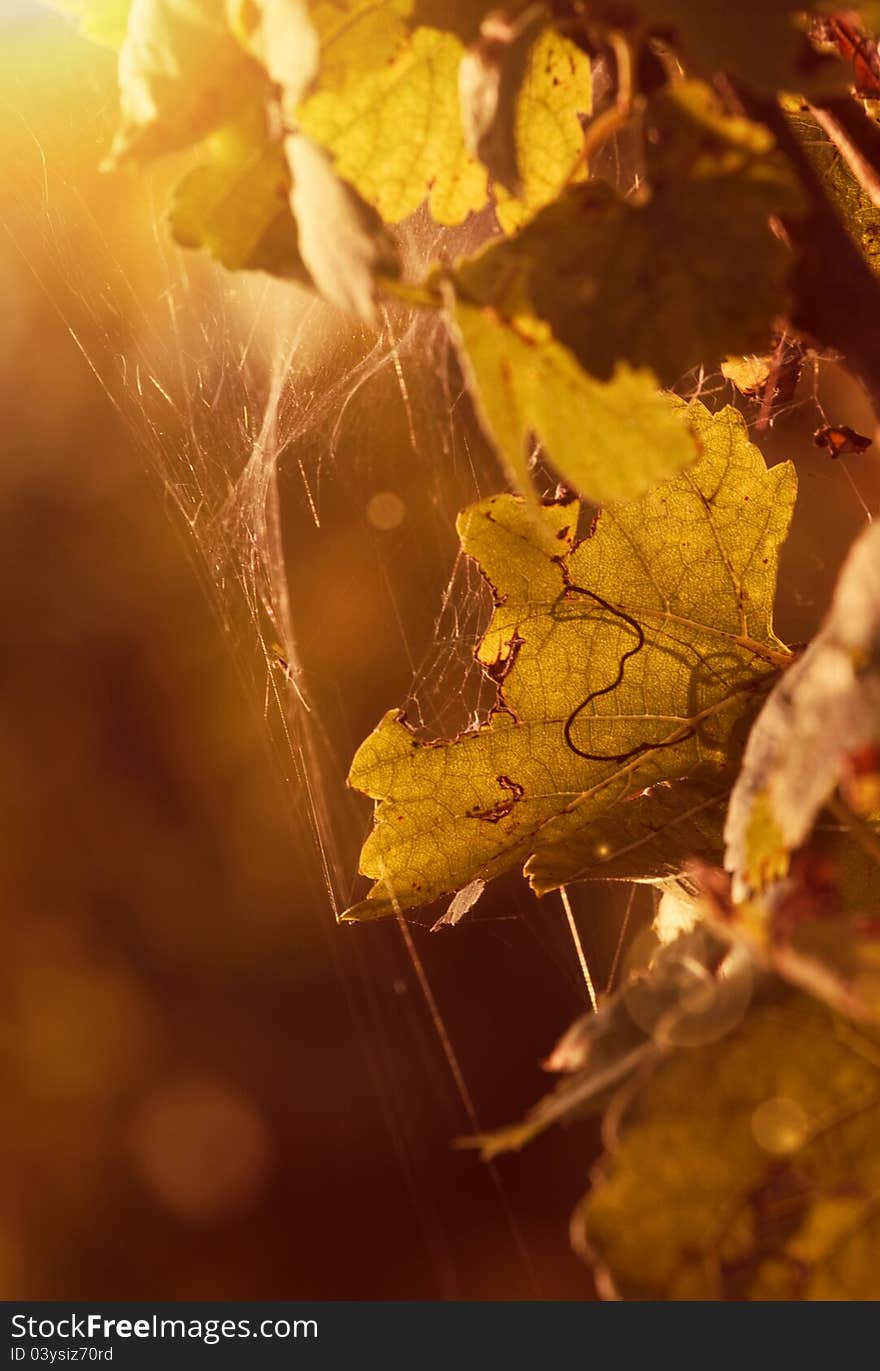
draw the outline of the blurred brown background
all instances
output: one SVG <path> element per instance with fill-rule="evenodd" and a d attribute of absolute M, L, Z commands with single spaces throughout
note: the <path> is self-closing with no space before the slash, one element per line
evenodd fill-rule
<path fill-rule="evenodd" d="M 199 261 L 181 266 L 161 235 L 162 181 L 98 175 L 113 116 L 113 60 L 35 6 L 16 0 L 0 19 L 0 378 L 3 424 L 0 476 L 0 875 L 3 951 L 0 1002 L 0 1293 L 5 1297 L 593 1298 L 590 1276 L 568 1252 L 566 1222 L 599 1147 L 592 1126 L 551 1134 L 492 1171 L 450 1142 L 472 1128 L 413 965 L 395 925 L 336 928 L 309 827 L 302 778 L 263 708 L 267 679 L 288 684 L 265 660 L 233 581 L 242 558 L 231 523 L 212 527 L 199 502 L 241 471 L 266 393 L 252 355 L 272 359 L 279 311 L 288 336 L 300 322 L 303 386 L 282 410 L 281 492 L 293 607 L 307 687 L 329 732 L 320 757 L 338 868 L 353 871 L 370 806 L 344 795 L 339 774 L 382 711 L 406 699 L 455 560 L 454 509 L 500 482 L 465 413 L 452 438 L 435 340 L 406 354 L 407 396 L 390 366 L 359 389 L 335 433 L 346 385 L 372 344 L 291 294 L 261 302 L 259 283 L 232 284 Z M 558 901 L 537 905 L 518 881 L 508 883 L 456 931 L 412 932 L 468 1090 L 485 1125 L 514 1119 L 546 1085 L 538 1064 L 585 999 Z M 822 609 L 845 546 L 866 515 L 844 468 L 811 447 L 816 410 L 808 398 L 767 444 L 771 458 L 796 457 L 804 495 L 786 556 L 779 628 L 791 641 L 807 636 Z M 627 891 L 583 891 L 575 906 L 598 983 L 608 974 Z M 871 431 L 861 398 L 829 368 L 821 371 L 822 398 L 833 419 Z M 847 468 L 872 509 L 880 488 L 873 450 Z M 429 659 L 422 704 L 442 706 L 441 655 Z M 480 602 L 464 571 L 456 602 L 477 614 Z M 318 416 L 301 434 L 297 407 L 309 403 Z"/>

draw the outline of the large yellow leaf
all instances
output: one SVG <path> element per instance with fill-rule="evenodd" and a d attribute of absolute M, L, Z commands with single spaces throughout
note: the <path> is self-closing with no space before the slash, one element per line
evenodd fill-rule
<path fill-rule="evenodd" d="M 458 97 L 458 68 L 464 49 L 453 35 L 422 27 L 402 42 L 391 62 L 367 67 L 350 76 L 341 88 L 320 89 L 300 107 L 299 116 L 303 130 L 332 153 L 338 173 L 352 184 L 390 224 L 402 220 L 418 208 L 427 196 L 433 217 L 441 224 L 456 224 L 487 202 L 486 170 L 466 151 Z"/>
<path fill-rule="evenodd" d="M 361 747 L 352 765 L 350 783 L 380 802 L 360 865 L 376 885 L 349 917 L 370 918 L 414 907 L 525 861 L 546 843 L 590 842 L 584 814 L 594 819 L 652 783 L 727 765 L 732 733 L 752 711 L 789 655 L 772 633 L 771 614 L 778 551 L 788 525 L 795 489 L 794 471 L 787 464 L 768 472 L 739 415 L 729 409 L 714 417 L 697 404 L 689 413 L 703 450 L 699 464 L 638 500 L 603 511 L 590 538 L 577 543 L 578 506 L 574 501 L 536 509 L 508 495 L 470 508 L 458 522 L 463 549 L 478 562 L 494 589 L 497 608 L 476 655 L 499 689 L 498 710 L 479 728 L 450 741 L 417 739 L 398 712 L 391 712 Z"/>

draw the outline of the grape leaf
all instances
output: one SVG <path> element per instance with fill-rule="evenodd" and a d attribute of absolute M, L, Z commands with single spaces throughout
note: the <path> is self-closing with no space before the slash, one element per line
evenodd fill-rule
<path fill-rule="evenodd" d="M 376 881 L 371 893 L 347 917 L 371 918 L 414 907 L 524 861 L 546 842 L 559 842 L 581 827 L 581 806 L 592 806 L 601 795 L 605 810 L 660 780 L 685 777 L 706 766 L 725 767 L 731 733 L 789 656 L 772 632 L 771 614 L 778 550 L 787 528 L 797 483 L 790 464 L 768 471 L 734 410 L 713 416 L 697 403 L 688 412 L 703 451 L 697 465 L 639 499 L 601 512 L 591 538 L 576 542 L 578 507 L 573 500 L 537 510 L 512 496 L 499 496 L 467 510 L 458 523 L 462 546 L 480 565 L 495 592 L 496 610 L 476 656 L 499 688 L 498 708 L 484 724 L 452 741 L 421 742 L 396 711 L 389 714 L 359 749 L 352 766 L 349 783 L 380 801 L 361 859 L 362 872 Z"/>
<path fill-rule="evenodd" d="M 385 4 L 373 16 L 368 8 L 356 9 L 350 25 L 333 28 L 321 16 L 336 9 L 318 6 L 313 15 L 321 38 L 321 68 L 316 90 L 301 105 L 298 116 L 302 129 L 332 154 L 337 170 L 392 224 L 412 214 L 427 198 L 432 218 L 444 225 L 458 224 L 489 201 L 486 167 L 467 149 L 458 80 L 466 49 L 453 33 L 422 26 L 407 34 L 403 21 L 406 5 Z M 549 28 L 528 45 L 522 82 L 512 73 L 506 87 L 505 113 L 511 117 L 522 199 L 499 192 L 499 217 L 508 229 L 557 194 L 573 166 L 582 137 L 579 114 L 590 109 L 589 63 L 583 53 Z"/>
<path fill-rule="evenodd" d="M 706 88 L 684 84 L 654 103 L 648 122 L 657 134 L 647 163 L 653 191 L 646 203 L 634 204 L 599 182 L 572 187 L 510 240 L 493 244 L 477 256 L 456 266 L 456 289 L 459 297 L 508 317 L 536 317 L 596 378 L 609 379 L 621 361 L 651 369 L 663 384 L 674 384 L 698 364 L 714 368 L 728 354 L 761 351 L 769 345 L 775 318 L 786 309 L 789 254 L 767 225 L 770 214 L 797 211 L 800 203 L 788 169 L 773 150 L 767 132 L 744 120 L 728 120 L 714 112 Z"/>
<path fill-rule="evenodd" d="M 459 296 L 450 307 L 453 332 L 481 423 L 520 490 L 530 490 L 528 456 L 532 435 L 537 436 L 560 475 L 582 495 L 600 504 L 634 497 L 695 459 L 695 446 L 678 407 L 670 397 L 659 393 L 652 373 L 621 364 L 610 381 L 598 380 L 584 371 L 570 351 L 554 339 L 548 328 L 533 316 L 517 313 L 515 301 L 506 308 L 481 306 Z"/>
<path fill-rule="evenodd" d="M 351 76 L 340 89 L 319 89 L 299 107 L 301 129 L 332 154 L 338 174 L 351 183 L 388 223 L 396 223 L 415 211 L 428 196 L 430 211 L 439 224 L 456 224 L 487 202 L 486 170 L 466 151 L 458 95 L 458 68 L 464 49 L 453 35 L 422 27 L 402 43 L 390 62 L 362 69 L 360 76 Z"/>
<path fill-rule="evenodd" d="M 663 881 L 680 875 L 683 860 L 696 858 L 710 867 L 720 864 L 723 851 L 723 822 L 732 779 L 713 769 L 706 774 L 670 783 L 666 781 L 618 803 L 609 814 L 602 796 L 580 807 L 578 827 L 558 842 L 544 841 L 526 865 L 525 872 L 535 893 L 542 895 L 563 885 L 581 880 Z"/>
<path fill-rule="evenodd" d="M 880 741 L 880 525 L 870 525 L 853 546 L 840 575 L 830 611 L 820 632 L 772 693 L 750 735 L 739 776 L 732 794 L 725 832 L 725 864 L 734 877 L 734 899 L 739 900 L 763 890 L 786 875 L 790 854 L 806 840 L 823 805 L 851 767 L 853 754 Z"/>
<path fill-rule="evenodd" d="M 552 29 L 545 28 L 532 47 L 513 113 L 513 130 L 519 186 L 514 195 L 503 183 L 495 185 L 496 217 L 505 233 L 512 234 L 558 195 L 574 175 L 583 139 L 581 117 L 590 114 L 592 107 L 591 70 L 589 60 L 582 50 Z"/>
<path fill-rule="evenodd" d="M 803 11 L 821 11 L 823 5 L 802 0 L 739 0 L 734 6 L 722 0 L 637 0 L 633 8 L 642 27 L 672 40 L 685 59 L 705 76 L 721 70 L 741 78 L 751 86 L 773 92 L 780 89 L 804 89 L 805 81 L 829 89 L 841 83 L 836 63 L 818 63 L 806 44 Z M 590 10 L 613 25 L 619 16 L 620 7 L 616 0 L 599 0 Z"/>
<path fill-rule="evenodd" d="M 517 196 L 520 189 L 520 174 L 516 122 L 517 104 L 533 47 L 545 24 L 544 13 L 540 10 L 525 13 L 519 20 L 511 20 L 501 12 L 488 17 L 481 30 L 479 41 L 464 54 L 459 66 L 459 89 L 465 140 L 469 149 L 483 164 L 494 180 Z"/>
<path fill-rule="evenodd" d="M 808 108 L 793 100 L 788 102 L 788 122 L 821 179 L 824 191 L 868 264 L 876 273 L 880 275 L 880 211 L 851 171 L 843 157 Z"/>
<path fill-rule="evenodd" d="M 290 202 L 297 225 L 299 249 L 304 264 L 320 293 L 344 310 L 358 314 L 371 323 L 374 319 L 375 280 L 378 275 L 394 276 L 398 269 L 397 249 L 376 211 L 361 199 L 359 194 L 336 174 L 325 151 L 301 133 L 290 133 L 285 139 L 285 149 L 292 176 Z"/>
<path fill-rule="evenodd" d="M 284 112 L 291 118 L 298 103 L 318 70 L 319 54 L 319 37 L 313 22 L 309 0 L 225 0 L 230 27 L 244 49 L 256 58 L 271 80 L 279 88 Z"/>
<path fill-rule="evenodd" d="M 271 136 L 262 102 L 256 102 L 235 121 L 214 132 L 203 145 L 205 160 L 191 170 L 175 188 L 168 217 L 174 238 L 182 246 L 207 249 L 227 269 L 259 269 L 308 282 L 309 276 L 300 258 L 296 225 L 289 206 L 290 176 L 281 140 Z"/>
<path fill-rule="evenodd" d="M 41 0 L 44 4 L 74 20 L 83 35 L 98 44 L 118 50 L 121 46 L 125 37 L 132 0 Z"/>
<path fill-rule="evenodd" d="M 854 1299 L 875 1297 L 880 1238 L 875 1202 L 880 1184 L 880 1086 L 876 1044 L 837 1024 L 827 1009 L 803 995 L 778 988 L 755 1005 L 740 1026 L 719 1041 L 681 1051 L 660 1063 L 617 1118 L 613 1149 L 573 1222 L 575 1244 L 599 1269 L 600 1289 L 634 1299 Z"/>
<path fill-rule="evenodd" d="M 259 94 L 265 79 L 258 64 L 249 57 L 228 26 L 225 7 L 212 0 L 133 0 L 128 27 L 120 52 L 119 71 L 121 122 L 111 149 L 111 163 L 127 156 L 149 157 L 176 150 L 197 141 L 233 117 Z"/>
<path fill-rule="evenodd" d="M 310 16 L 318 38 L 320 53 L 318 86 L 320 90 L 340 92 L 362 80 L 365 76 L 379 71 L 392 60 L 406 39 L 413 6 L 412 0 L 309 0 Z M 441 22 L 436 28 L 446 28 Z"/>
<path fill-rule="evenodd" d="M 543 1066 L 561 1076 L 558 1084 L 531 1109 L 522 1122 L 468 1140 L 468 1145 L 479 1146 L 485 1159 L 520 1148 L 548 1127 L 606 1107 L 623 1084 L 658 1061 L 672 1046 L 690 1046 L 716 1040 L 739 1022 L 751 997 L 755 973 L 744 946 L 703 922 L 666 944 L 655 947 L 642 968 L 628 975 L 620 990 L 602 1001 L 598 1009 L 577 1019 L 562 1037 Z"/>

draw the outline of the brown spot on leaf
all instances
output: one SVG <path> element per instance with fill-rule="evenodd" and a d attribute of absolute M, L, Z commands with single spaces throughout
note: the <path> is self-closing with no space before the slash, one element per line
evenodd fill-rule
<path fill-rule="evenodd" d="M 494 824 L 509 815 L 518 801 L 522 799 L 525 792 L 523 786 L 504 775 L 498 775 L 496 780 L 500 787 L 509 793 L 510 798 L 506 800 L 500 800 L 488 809 L 469 811 L 467 817 Z"/>

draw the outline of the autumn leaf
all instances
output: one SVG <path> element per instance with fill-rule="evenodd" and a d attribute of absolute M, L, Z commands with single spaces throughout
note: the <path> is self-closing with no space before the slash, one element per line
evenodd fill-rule
<path fill-rule="evenodd" d="M 799 203 L 788 170 L 774 151 L 766 131 L 744 120 L 729 120 L 713 112 L 711 97 L 702 87 L 685 84 L 656 101 L 649 118 L 659 137 L 649 156 L 650 196 L 643 204 L 627 201 L 606 185 L 593 182 L 571 188 L 509 241 L 493 244 L 477 257 L 457 265 L 455 277 L 458 297 L 508 318 L 539 319 L 592 377 L 607 381 L 621 364 L 650 369 L 662 384 L 673 385 L 695 366 L 715 367 L 729 354 L 761 351 L 769 343 L 775 318 L 786 309 L 789 254 L 767 225 L 770 214 L 796 210 Z"/>
<path fill-rule="evenodd" d="M 601 1292 L 642 1299 L 875 1299 L 880 1240 L 875 1201 L 880 1181 L 880 1080 L 876 1042 L 842 1026 L 822 1005 L 776 984 L 766 987 L 743 1023 L 718 1041 L 676 1052 L 660 1063 L 618 1114 L 614 1145 L 572 1223 L 576 1247 L 596 1266 Z"/>
<path fill-rule="evenodd" d="M 369 10 L 357 9 L 350 27 L 322 27 L 323 8 L 314 11 L 321 40 L 320 75 L 314 92 L 301 106 L 297 114 L 303 131 L 331 152 L 337 170 L 391 224 L 405 219 L 426 200 L 434 220 L 452 226 L 489 203 L 487 169 L 467 147 L 461 104 L 460 73 L 467 50 L 454 33 L 422 26 L 407 34 L 402 6 L 379 6 L 386 23 L 363 33 Z M 558 193 L 575 161 L 582 135 L 579 114 L 590 108 L 589 64 L 584 54 L 549 28 L 535 36 L 530 28 L 530 41 L 517 51 L 518 69 L 508 74 L 500 119 L 511 123 L 505 136 L 521 182 L 521 201 L 499 193 L 499 218 L 510 228 Z"/>
<path fill-rule="evenodd" d="M 592 1011 L 576 1020 L 556 1045 L 543 1067 L 559 1077 L 556 1087 L 539 1101 L 521 1122 L 464 1141 L 464 1145 L 479 1147 L 485 1160 L 522 1147 L 553 1124 L 572 1121 L 606 1107 L 623 1085 L 664 1058 L 675 1046 L 693 1046 L 717 1040 L 740 1022 L 752 996 L 755 974 L 745 946 L 701 922 L 667 944 L 656 943 L 644 966 L 628 975 L 620 989 Z"/>
<path fill-rule="evenodd" d="M 319 89 L 300 106 L 299 120 L 302 130 L 331 153 L 336 170 L 391 224 L 410 216 L 427 197 L 432 216 L 441 224 L 456 224 L 487 202 L 487 173 L 465 147 L 458 93 L 458 68 L 465 49 L 453 35 L 422 27 L 402 41 L 391 61 L 356 69 L 339 88 Z"/>
<path fill-rule="evenodd" d="M 697 452 L 682 411 L 671 397 L 659 393 L 652 373 L 620 364 L 610 381 L 599 380 L 585 372 L 573 355 L 533 315 L 517 313 L 515 301 L 508 307 L 484 306 L 454 295 L 449 306 L 454 335 L 480 421 L 519 490 L 530 491 L 529 456 L 533 435 L 537 436 L 560 476 L 583 496 L 601 504 L 634 497 L 694 460 Z"/>
<path fill-rule="evenodd" d="M 513 195 L 519 194 L 521 177 L 516 122 L 517 103 L 533 47 L 545 24 L 543 11 L 539 9 L 512 20 L 502 12 L 488 16 L 481 29 L 479 40 L 464 54 L 459 66 L 459 88 L 465 140 L 469 149 L 483 164 L 492 177 Z"/>
<path fill-rule="evenodd" d="M 290 175 L 281 140 L 271 134 L 262 102 L 256 102 L 235 121 L 214 132 L 202 147 L 204 160 L 184 176 L 175 189 L 168 217 L 175 240 L 184 247 L 204 248 L 227 269 L 261 269 L 280 276 L 310 281 L 299 253 L 297 229 L 289 204 Z"/>
<path fill-rule="evenodd" d="M 788 123 L 821 179 L 823 190 L 868 264 L 876 273 L 880 275 L 880 209 L 875 205 L 809 107 L 791 98 L 786 103 Z"/>
<path fill-rule="evenodd" d="M 412 23 L 413 0 L 309 0 L 309 14 L 319 42 L 319 88 L 326 92 L 343 92 L 351 88 L 368 75 L 379 71 L 393 60 L 398 50 L 405 41 Z M 436 28 L 446 28 L 441 22 Z"/>
<path fill-rule="evenodd" d="M 234 117 L 258 95 L 265 79 L 259 65 L 251 59 L 229 27 L 224 6 L 213 0 L 133 0 L 128 26 L 119 56 L 121 123 L 110 153 L 112 163 L 129 156 L 152 157 L 191 145 Z"/>
<path fill-rule="evenodd" d="M 394 276 L 398 270 L 397 249 L 376 211 L 362 200 L 359 194 L 336 174 L 325 151 L 302 134 L 292 133 L 285 138 L 285 149 L 292 176 L 290 202 L 297 225 L 299 250 L 304 264 L 320 293 L 341 308 L 372 322 L 375 314 L 374 303 L 377 275 Z"/>
<path fill-rule="evenodd" d="M 822 12 L 823 5 L 802 0 L 740 0 L 734 5 L 717 0 L 638 0 L 630 9 L 643 31 L 653 32 L 673 42 L 685 60 L 704 76 L 720 70 L 741 78 L 750 85 L 771 92 L 781 89 L 803 89 L 806 81 L 826 89 L 842 85 L 834 62 L 817 63 L 806 42 L 803 11 Z M 612 0 L 601 0 L 590 10 L 612 25 L 619 20 L 620 7 Z"/>
<path fill-rule="evenodd" d="M 791 854 L 805 842 L 823 806 L 846 775 L 855 753 L 880 741 L 880 526 L 871 525 L 854 544 L 842 569 L 830 611 L 821 630 L 773 691 L 750 735 L 739 776 L 732 794 L 725 832 L 725 865 L 734 876 L 734 900 L 761 892 L 786 875 Z"/>
<path fill-rule="evenodd" d="M 544 841 L 525 867 L 534 892 L 544 894 L 563 885 L 581 880 L 651 881 L 660 883 L 680 876 L 683 858 L 697 859 L 709 866 L 720 865 L 723 851 L 723 824 L 733 778 L 713 767 L 703 774 L 672 782 L 665 781 L 620 802 L 609 812 L 601 794 L 592 802 L 580 805 L 578 828 L 557 842 Z"/>
<path fill-rule="evenodd" d="M 703 450 L 698 464 L 637 500 L 601 512 L 591 537 L 577 542 L 578 505 L 573 501 L 536 510 L 512 496 L 501 496 L 472 507 L 458 521 L 462 547 L 478 562 L 494 590 L 496 609 L 476 656 L 499 690 L 498 709 L 479 728 L 452 741 L 419 741 L 398 712 L 389 713 L 354 758 L 349 783 L 380 801 L 360 866 L 376 885 L 348 917 L 376 917 L 418 906 L 525 861 L 546 843 L 589 842 L 589 824 L 647 786 L 728 765 L 731 736 L 789 656 L 772 632 L 771 613 L 778 551 L 788 525 L 796 487 L 789 464 L 768 471 L 734 410 L 713 416 L 697 403 L 688 413 Z"/>
<path fill-rule="evenodd" d="M 589 59 L 581 49 L 553 29 L 545 28 L 532 47 L 513 110 L 513 136 L 519 185 L 514 194 L 503 182 L 494 186 L 497 219 L 505 233 L 512 234 L 560 194 L 570 180 L 577 180 L 587 169 L 578 163 L 583 140 L 582 118 L 590 114 L 592 107 L 592 85 Z"/>

